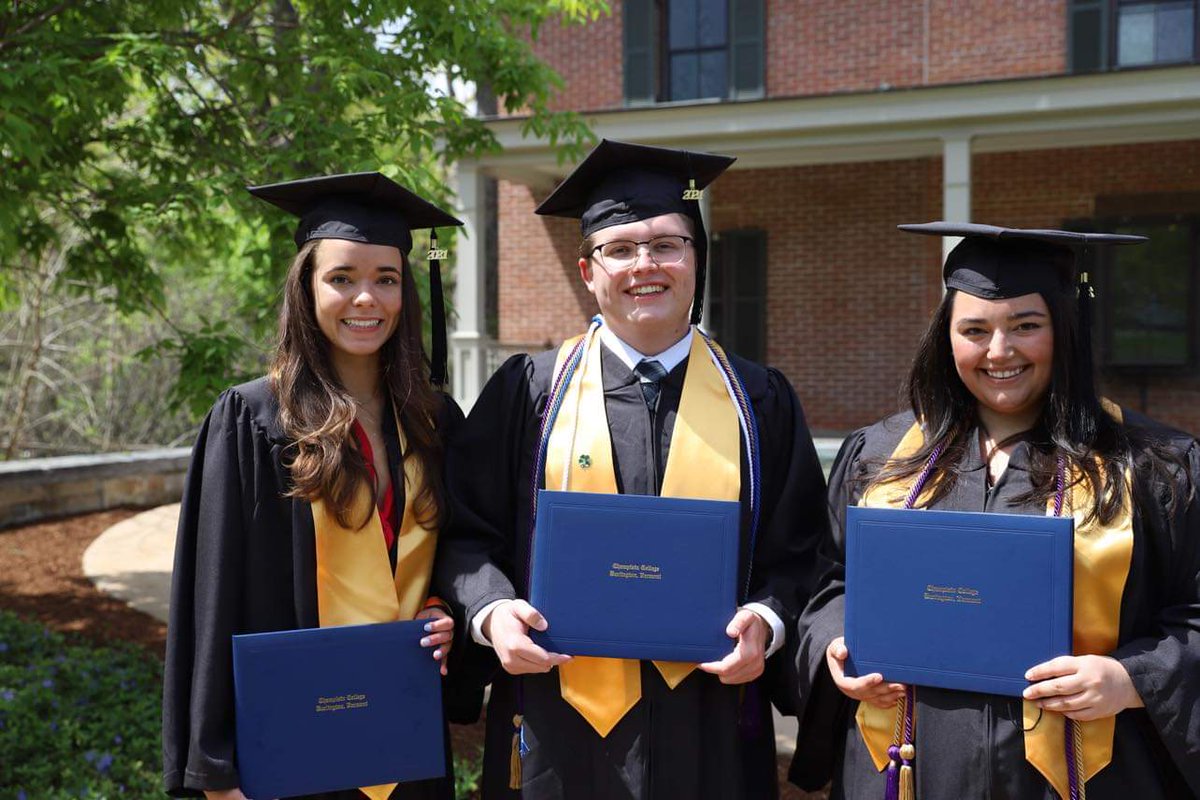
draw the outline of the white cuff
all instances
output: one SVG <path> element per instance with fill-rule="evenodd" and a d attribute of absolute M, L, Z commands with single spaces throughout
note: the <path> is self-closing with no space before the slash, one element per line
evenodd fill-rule
<path fill-rule="evenodd" d="M 764 654 L 764 658 L 769 657 L 783 646 L 785 635 L 783 622 L 771 608 L 761 603 L 749 602 L 739 608 L 754 612 L 767 622 L 772 631 L 772 639 Z"/>
<path fill-rule="evenodd" d="M 483 646 L 492 647 L 492 642 L 485 637 L 482 630 L 483 623 L 486 621 L 490 613 L 498 606 L 505 603 L 513 602 L 513 599 L 500 599 L 492 602 L 483 607 L 472 619 L 470 625 L 470 630 L 472 638 L 475 642 Z"/>

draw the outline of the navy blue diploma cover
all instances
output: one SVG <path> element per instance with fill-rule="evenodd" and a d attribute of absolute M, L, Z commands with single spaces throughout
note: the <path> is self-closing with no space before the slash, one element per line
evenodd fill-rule
<path fill-rule="evenodd" d="M 1073 518 L 990 513 L 848 507 L 846 519 L 846 584 L 845 637 L 848 650 L 847 675 L 858 676 L 879 672 L 888 681 L 1015 696 L 1030 684 L 1023 677 L 1027 668 L 1072 651 L 1073 565 Z"/>
<path fill-rule="evenodd" d="M 444 776 L 445 768 L 440 673 L 431 651 L 420 646 L 425 621 L 319 628 L 233 636 L 233 655 L 236 708 L 236 748 L 242 791 L 247 797 L 258 800 Z"/>
<path fill-rule="evenodd" d="M 547 632 L 530 631 L 535 642 L 551 651 L 574 655 L 694 662 L 721 660 L 736 644 L 724 631 L 735 612 L 739 532 L 739 503 L 728 501 L 541 490 L 539 494 L 530 577 L 530 602 L 550 622 Z"/>

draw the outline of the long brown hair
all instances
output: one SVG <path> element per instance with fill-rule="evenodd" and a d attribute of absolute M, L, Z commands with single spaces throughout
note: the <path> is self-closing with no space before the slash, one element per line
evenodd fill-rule
<path fill-rule="evenodd" d="M 1155 481 L 1172 488 L 1171 469 L 1182 466 L 1164 445 L 1115 421 L 1103 408 L 1096 387 L 1091 358 L 1083 356 L 1091 341 L 1081 335 L 1075 298 L 1064 292 L 1043 292 L 1053 328 L 1054 350 L 1051 381 L 1039 420 L 1033 429 L 1021 436 L 1029 436 L 1031 489 L 1012 502 L 1044 505 L 1056 492 L 1057 459 L 1060 455 L 1077 482 L 1083 482 L 1094 499 L 1085 519 L 1107 524 L 1117 517 L 1127 491 L 1124 475 L 1133 464 L 1135 453 L 1145 453 Z M 956 370 L 949 335 L 955 289 L 948 289 L 919 343 L 904 388 L 908 403 L 925 430 L 924 446 L 906 458 L 865 466 L 859 482 L 869 487 L 919 475 L 936 446 L 942 446 L 936 481 L 925 505 L 932 505 L 951 492 L 960 474 L 959 464 L 978 428 L 978 403 L 963 383 Z M 1173 489 L 1170 504 L 1173 509 L 1178 499 Z"/>
<path fill-rule="evenodd" d="M 320 498 L 330 505 L 341 526 L 360 528 L 370 519 L 370 509 L 362 520 L 350 520 L 356 488 L 365 481 L 370 488 L 373 508 L 377 499 L 364 456 L 353 440 L 351 429 L 357 404 L 338 378 L 330 353 L 331 344 L 318 326 L 312 282 L 318 239 L 302 246 L 288 270 L 279 321 L 279 342 L 270 373 L 270 385 L 278 401 L 280 424 L 291 441 L 288 465 L 293 481 L 288 494 L 311 502 Z M 444 399 L 429 384 L 429 361 L 423 349 L 420 299 L 407 256 L 402 254 L 402 312 L 396 329 L 380 350 L 381 380 L 391 398 L 407 441 L 403 459 L 416 458 L 425 477 L 413 504 L 419 521 L 425 525 L 437 524 L 445 504 L 441 478 L 442 447 L 434 426 Z M 403 475 L 392 477 L 403 485 Z"/>

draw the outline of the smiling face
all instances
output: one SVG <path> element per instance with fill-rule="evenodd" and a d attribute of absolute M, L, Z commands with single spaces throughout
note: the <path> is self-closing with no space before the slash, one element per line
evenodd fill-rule
<path fill-rule="evenodd" d="M 1049 310 L 1043 297 L 1036 293 L 1003 300 L 986 300 L 958 291 L 953 301 L 949 334 L 956 369 L 963 383 L 979 404 L 980 417 L 990 432 L 997 433 L 1002 430 L 1012 433 L 1032 427 L 1040 414 L 1052 377 L 1054 338 Z"/>
<path fill-rule="evenodd" d="M 600 254 L 595 251 L 579 260 L 580 273 L 588 289 L 595 297 L 606 323 L 618 337 L 642 353 L 652 355 L 663 351 L 682 338 L 688 329 L 690 312 L 695 290 L 696 256 L 693 244 L 689 241 L 684 247 L 683 260 L 676 264 L 660 265 L 651 260 L 648 247 L 640 247 L 636 263 L 625 271 L 612 271 L 602 264 Z M 596 247 L 615 241 L 647 242 L 659 236 L 680 236 L 692 238 L 691 222 L 684 214 L 672 213 L 605 228 L 593 234 L 591 244 Z"/>
<path fill-rule="evenodd" d="M 402 255 L 396 247 L 325 238 L 315 251 L 312 278 L 315 317 L 322 332 L 331 345 L 330 352 L 335 365 L 366 359 L 377 359 L 381 347 L 392 335 L 398 324 L 402 308 Z"/>

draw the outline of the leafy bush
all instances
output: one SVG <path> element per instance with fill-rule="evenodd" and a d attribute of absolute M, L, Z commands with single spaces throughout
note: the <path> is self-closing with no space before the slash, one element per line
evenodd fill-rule
<path fill-rule="evenodd" d="M 160 740 L 162 665 L 154 656 L 127 644 L 103 648 L 55 633 L 0 609 L 0 800 L 106 800 L 165 797 L 161 789 L 161 749 Z M 482 766 L 481 752 L 455 759 L 455 791 L 459 798 L 477 798 Z"/>
<path fill-rule="evenodd" d="M 72 640 L 0 610 L 0 754 L 0 797 L 4 800 L 55 800 L 69 798 L 146 798 L 160 796 L 160 722 L 162 666 L 156 658 L 130 646 L 98 647 Z"/>

